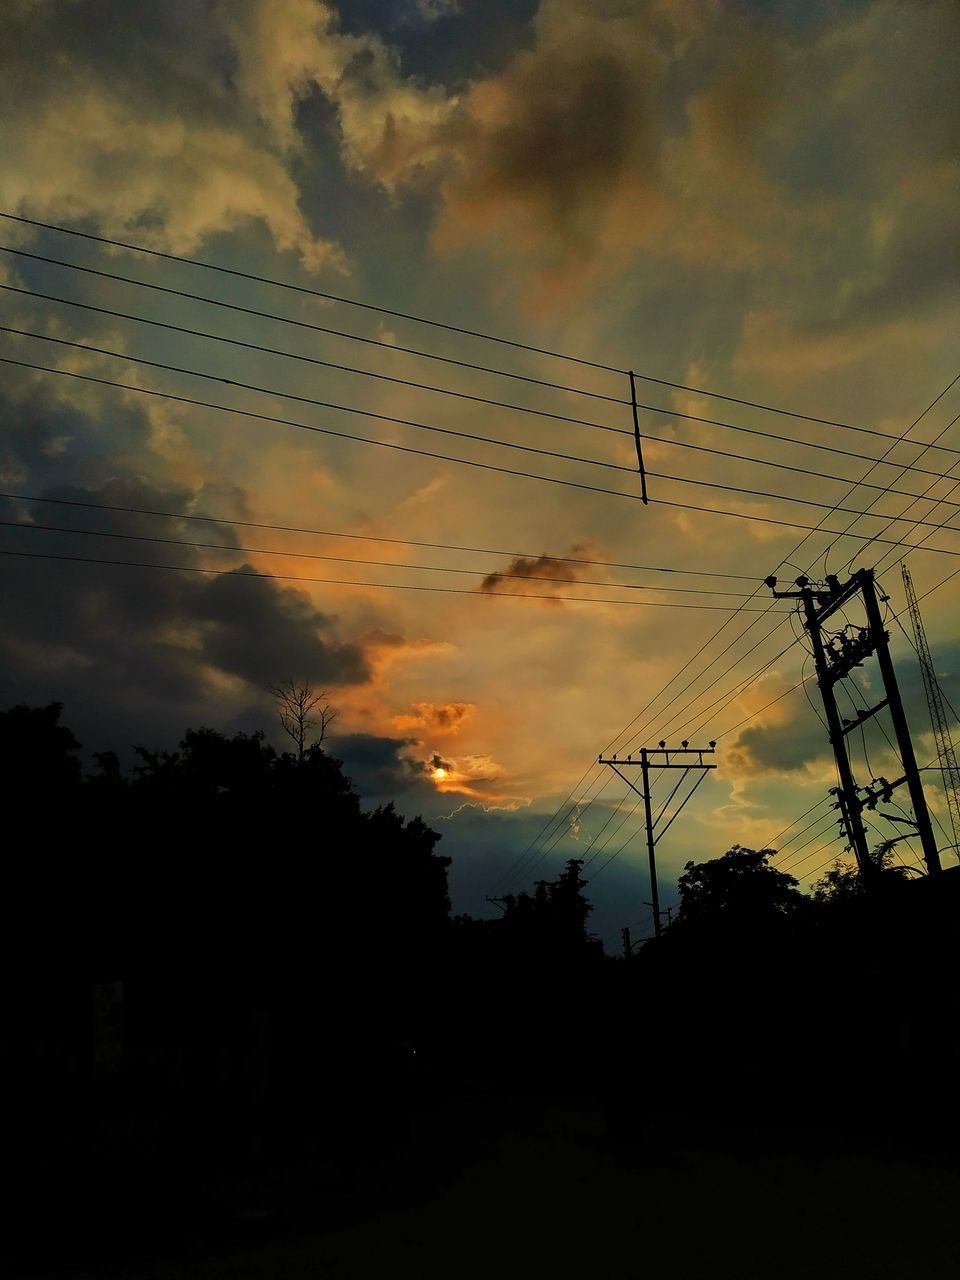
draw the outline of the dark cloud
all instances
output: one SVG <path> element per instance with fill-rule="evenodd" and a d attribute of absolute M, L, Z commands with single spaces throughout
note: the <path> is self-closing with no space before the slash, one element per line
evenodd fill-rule
<path fill-rule="evenodd" d="M 550 246 L 562 258 L 591 255 L 616 195 L 628 181 L 636 199 L 636 220 L 643 221 L 642 199 L 658 185 L 659 162 L 650 89 L 653 74 L 648 24 L 641 16 L 609 12 L 586 19 L 571 5 L 542 5 L 535 48 L 519 52 L 499 76 L 476 81 L 452 130 L 452 146 L 462 155 L 461 171 L 444 185 L 445 213 L 438 231 L 438 243 L 456 245 L 475 233 L 492 233 L 503 226 L 521 242 Z"/>
<path fill-rule="evenodd" d="M 827 761 L 831 758 L 831 748 L 822 725 L 806 702 L 802 690 L 780 704 L 778 719 L 774 722 L 748 725 L 725 750 L 725 766 L 739 773 L 755 774 L 764 773 L 792 774 L 804 771 L 810 766 Z M 817 700 L 820 694 L 813 688 L 810 696 Z"/>
<path fill-rule="evenodd" d="M 471 151 L 474 140 L 480 143 L 466 187 L 491 200 L 505 196 L 522 200 L 548 228 L 562 236 L 578 238 L 585 232 L 584 222 L 600 211 L 606 192 L 617 182 L 635 146 L 634 130 L 643 105 L 642 83 L 612 50 L 583 53 L 572 47 L 549 58 L 519 60 L 510 74 L 509 89 L 513 102 L 512 113 L 489 132 L 467 137 Z"/>
<path fill-rule="evenodd" d="M 177 546 L 30 529 L 0 529 L 0 550 L 22 554 L 4 556 L 1 696 L 6 702 L 63 700 L 85 743 L 114 746 L 153 732 L 173 741 L 192 720 L 226 724 L 239 715 L 246 725 L 267 720 L 263 686 L 290 676 L 333 689 L 366 682 L 371 676 L 365 645 L 341 637 L 336 620 L 316 608 L 304 594 L 250 568 L 231 547 L 236 533 L 230 526 L 203 523 L 203 541 L 225 544 L 224 553 L 203 552 L 181 544 L 184 538 L 196 538 L 198 526 L 173 518 L 36 503 L 2 504 L 12 518 L 94 533 L 106 531 L 168 539 Z M 46 496 L 158 511 L 189 511 L 197 506 L 197 494 L 180 485 L 152 485 L 138 477 L 114 477 L 99 488 L 64 484 Z M 225 571 L 211 575 L 193 571 L 206 567 L 220 557 Z M 141 566 L 77 562 L 76 557 L 131 562 Z M 183 573 L 149 566 L 182 565 Z"/>
<path fill-rule="evenodd" d="M 118 440 L 122 438 L 125 455 L 129 457 L 146 447 L 150 434 L 149 421 L 143 407 L 115 401 L 108 413 L 99 421 L 58 396 L 51 385 L 18 381 L 7 379 L 7 390 L 0 394 L 0 484 L 7 490 L 24 490 L 28 478 L 30 491 L 37 494 L 68 474 L 75 483 L 101 478 L 118 467 Z"/>
<path fill-rule="evenodd" d="M 792 775 L 830 762 L 832 752 L 823 723 L 820 695 L 815 683 L 808 686 L 812 708 L 801 690 L 779 705 L 777 722 L 746 726 L 725 750 L 725 760 L 736 772 Z M 918 662 L 912 650 L 894 655 L 898 684 L 918 756 L 922 755 L 920 740 L 932 733 L 925 691 Z M 858 730 L 847 739 L 858 777 L 866 772 L 867 756 L 876 770 L 889 766 L 890 746 L 882 731 L 894 737 L 885 712 L 865 724 L 863 738 Z M 939 645 L 932 654 L 942 691 L 953 705 L 960 703 L 960 645 Z M 865 705 L 870 706 L 881 698 L 879 676 L 874 674 L 872 687 L 848 696 L 849 682 L 838 683 L 837 696 L 842 718 L 852 718 Z M 927 759 L 919 759 L 920 765 L 927 765 Z"/>
<path fill-rule="evenodd" d="M 340 686 L 367 682 L 370 673 L 363 650 L 357 645 L 339 642 L 331 636 L 331 622 L 299 592 L 278 585 L 268 576 L 260 575 L 249 565 L 208 580 L 193 596 L 188 616 L 202 621 L 202 653 L 217 668 L 260 686 L 290 672 L 296 679 L 318 684 Z"/>
<path fill-rule="evenodd" d="M 421 805 L 429 802 L 432 808 L 436 808 L 437 795 L 427 776 L 428 771 L 426 763 L 409 755 L 410 749 L 415 747 L 415 740 L 359 733 L 335 736 L 328 744 L 329 753 L 343 762 L 346 774 L 352 779 L 366 803 L 375 803 L 413 792 L 419 797 Z"/>
<path fill-rule="evenodd" d="M 838 296 L 831 313 L 810 325 L 810 331 L 815 332 L 856 325 L 866 326 L 906 315 L 918 315 L 955 302 L 960 271 L 960 181 L 955 181 L 943 189 L 943 202 L 928 203 L 921 199 L 909 203 L 897 216 L 893 229 L 853 284 L 848 279 L 835 285 Z"/>
<path fill-rule="evenodd" d="M 155 98 L 167 97 L 171 104 L 189 95 L 193 110 L 222 95 L 232 63 L 229 44 L 211 17 L 214 6 L 208 2 L 198 4 L 172 3 L 167 0 L 138 0 L 137 5 L 119 4 L 114 0 L 69 0 L 65 4 L 34 3 L 5 6 L 4 20 L 9 38 L 0 45 L 6 52 L 0 56 L 5 72 L 35 83 L 37 65 L 22 56 L 23 41 L 44 48 L 46 55 L 55 61 L 60 76 L 68 82 L 72 76 L 108 77 L 115 91 L 141 91 L 146 82 Z M 170 74 L 173 58 L 177 74 Z"/>
<path fill-rule="evenodd" d="M 578 581 L 574 566 L 552 558 L 545 554 L 535 558 L 517 557 L 512 560 L 504 571 L 487 575 L 481 582 L 480 590 L 486 592 L 498 592 L 523 591 L 523 587 L 517 578 L 528 578 L 540 581 L 563 583 L 573 583 Z"/>

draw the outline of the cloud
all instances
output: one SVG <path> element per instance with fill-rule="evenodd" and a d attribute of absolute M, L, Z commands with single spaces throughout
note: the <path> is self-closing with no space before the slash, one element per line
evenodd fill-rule
<path fill-rule="evenodd" d="M 254 706 L 260 724 L 267 704 L 263 686 L 289 676 L 334 689 L 369 683 L 372 669 L 363 641 L 344 637 L 335 618 L 318 609 L 306 595 L 253 570 L 234 549 L 235 530 L 215 523 L 205 527 L 205 540 L 224 544 L 223 551 L 85 536 L 69 532 L 5 529 L 0 540 L 1 549 L 25 554 L 3 556 L 6 585 L 2 694 L 11 700 L 48 700 L 53 696 L 69 705 L 86 741 L 95 733 L 99 742 L 143 734 L 143 724 L 157 725 L 160 734 L 177 734 L 194 717 L 223 720 Z M 195 531 L 180 519 L 100 511 L 30 501 L 4 507 L 11 519 L 73 530 L 108 531 L 180 542 Z M 191 511 L 204 500 L 201 493 L 132 476 L 117 476 L 98 485 L 48 486 L 45 496 L 156 511 Z M 188 572 L 75 562 L 76 556 L 149 565 L 181 564 Z M 75 559 L 31 559 L 36 554 Z M 210 574 L 189 571 L 206 568 L 223 571 Z M 224 507 L 230 494 L 216 495 Z"/>
<path fill-rule="evenodd" d="M 427 702 L 413 703 L 412 712 L 395 715 L 392 719 L 394 726 L 401 731 L 419 731 L 434 735 L 452 735 L 458 733 L 465 720 L 472 716 L 476 709 L 473 703 L 455 702 L 439 705 Z"/>
<path fill-rule="evenodd" d="M 460 13 L 461 8 L 461 0 L 415 0 L 416 12 L 424 22 L 431 22 Z"/>
<path fill-rule="evenodd" d="M 410 751 L 416 745 L 414 739 L 364 733 L 352 733 L 333 736 L 327 745 L 330 754 L 341 760 L 347 773 L 367 803 L 376 803 L 413 792 L 419 792 L 423 801 L 430 799 L 435 792 L 427 777 L 427 765 Z"/>
<path fill-rule="evenodd" d="M 803 695 L 799 691 L 796 697 L 784 700 L 775 717 L 744 728 L 724 751 L 723 767 L 725 775 L 755 778 L 765 774 L 774 774 L 784 776 L 822 774 L 827 777 L 832 767 L 832 753 L 824 729 L 808 709 L 805 715 Z"/>
<path fill-rule="evenodd" d="M 245 565 L 236 570 L 212 578 L 190 599 L 187 616 L 199 622 L 201 652 L 210 665 L 260 687 L 288 675 L 311 684 L 339 686 L 364 683 L 369 679 L 370 669 L 360 646 L 336 640 L 332 621 L 315 607 L 303 593 L 277 584 L 273 579 Z"/>
<path fill-rule="evenodd" d="M 511 560 L 506 569 L 489 574 L 481 581 L 480 591 L 490 593 L 526 594 L 521 579 L 525 578 L 533 580 L 536 584 L 535 595 L 548 590 L 551 583 L 571 584 L 579 580 L 575 566 L 543 554 L 537 558 L 518 556 Z M 562 599 L 561 595 L 554 598 L 558 601 Z"/>
<path fill-rule="evenodd" d="M 568 280 L 588 276 L 599 243 L 614 251 L 619 228 L 631 227 L 633 242 L 659 224 L 663 216 L 652 90 L 661 60 L 643 15 L 608 3 L 588 8 L 561 0 L 545 0 L 537 15 L 535 45 L 518 53 L 500 74 L 473 82 L 446 131 L 453 169 L 442 185 L 443 204 L 432 241 L 441 254 L 464 249 L 477 242 L 519 255 L 533 251 L 550 273 Z"/>
<path fill-rule="evenodd" d="M 344 150 L 350 164 L 393 192 L 435 176 L 440 199 L 431 242 L 441 256 L 480 250 L 509 265 L 541 308 L 642 263 L 709 268 L 757 281 L 768 300 L 770 271 L 819 318 L 871 318 L 873 306 L 903 311 L 904 300 L 948 297 L 944 266 L 955 259 L 958 180 L 953 156 L 960 113 L 955 92 L 958 28 L 949 4 L 905 6 L 895 0 L 821 10 L 804 24 L 786 24 L 774 6 L 733 7 L 713 0 L 580 3 L 576 0 L 541 0 L 529 38 L 498 71 L 473 76 L 459 97 L 398 80 L 395 63 L 383 48 L 367 50 L 376 93 L 341 90 Z M 890 92 L 896 83 L 915 85 L 910 93 Z"/>
<path fill-rule="evenodd" d="M 210 18 L 222 10 L 205 6 L 170 6 L 157 0 L 127 6 L 89 0 L 78 3 L 7 8 L 0 22 L 6 54 L 0 63 L 0 100 L 6 124 L 6 155 L 0 187 L 4 207 L 56 222 L 92 219 L 103 233 L 190 255 L 211 235 L 262 221 L 279 250 L 296 252 L 307 269 L 345 265 L 341 249 L 313 233 L 299 207 L 299 191 L 284 150 L 288 141 L 279 115 L 270 113 L 244 73 L 244 51 L 231 42 L 228 29 Z M 289 33 L 293 6 L 253 6 L 277 11 L 277 33 Z M 15 56 L 16 49 L 33 51 L 29 60 Z"/>

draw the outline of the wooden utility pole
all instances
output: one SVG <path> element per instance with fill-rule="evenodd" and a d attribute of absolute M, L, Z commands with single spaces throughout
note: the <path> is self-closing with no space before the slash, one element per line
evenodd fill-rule
<path fill-rule="evenodd" d="M 704 748 L 689 748 L 687 741 L 683 741 L 680 748 L 668 748 L 664 740 L 655 748 L 640 748 L 639 759 L 630 754 L 626 759 L 618 758 L 616 754 L 610 758 L 599 757 L 599 763 L 609 765 L 644 801 L 645 827 L 655 936 L 659 937 L 662 933 L 655 851 L 657 844 L 706 775 L 707 770 L 716 768 L 715 764 L 704 762 L 703 756 L 715 752 L 715 742 Z M 650 778 L 651 758 L 658 769 L 682 770 L 681 776 L 657 815 L 653 816 Z M 655 832 L 656 827 L 689 772 L 694 769 L 702 771 L 699 778 L 660 832 Z M 620 770 L 625 767 L 637 767 L 641 769 L 642 791 Z M 696 763 L 689 763 L 687 757 L 697 756 Z M 681 757 L 677 763 L 672 757 Z"/>

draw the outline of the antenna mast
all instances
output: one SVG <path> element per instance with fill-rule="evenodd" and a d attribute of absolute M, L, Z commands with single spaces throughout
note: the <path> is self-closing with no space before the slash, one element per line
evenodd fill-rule
<path fill-rule="evenodd" d="M 926 637 L 916 595 L 908 568 L 905 562 L 902 566 L 902 576 L 934 735 L 953 837 L 953 851 L 960 856 L 960 770 L 946 714 L 943 697 Z"/>

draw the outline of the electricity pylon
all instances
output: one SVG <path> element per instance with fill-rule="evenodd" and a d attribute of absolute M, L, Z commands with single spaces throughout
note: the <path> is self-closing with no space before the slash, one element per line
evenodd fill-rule
<path fill-rule="evenodd" d="M 836 791 L 842 824 L 864 880 L 871 883 L 878 871 L 869 853 L 863 817 L 863 809 L 875 809 L 879 800 L 889 801 L 893 790 L 906 783 L 914 816 L 912 820 L 884 814 L 892 820 L 913 825 L 920 840 L 928 873 L 939 873 L 941 865 L 888 642 L 878 599 L 873 569 L 860 569 L 844 583 L 829 574 L 824 584 L 815 584 L 803 575 L 796 580 L 797 591 L 776 591 L 777 579 L 771 576 L 765 580 L 775 597 L 802 601 L 802 622 L 810 637 L 830 741 L 834 751 L 839 781 Z M 903 775 L 890 783 L 884 778 L 872 780 L 872 786 L 860 787 L 855 783 L 845 737 L 885 708 L 890 712 Z M 851 720 L 842 719 L 835 696 L 836 685 L 872 655 L 877 658 L 886 697 Z M 824 639 L 824 625 L 829 618 L 859 596 L 866 614 L 867 626 L 848 625 Z"/>

